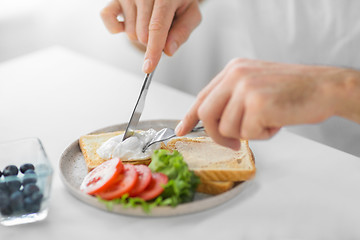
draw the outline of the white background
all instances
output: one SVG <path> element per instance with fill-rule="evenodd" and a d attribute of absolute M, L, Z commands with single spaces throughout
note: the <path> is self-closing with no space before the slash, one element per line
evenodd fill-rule
<path fill-rule="evenodd" d="M 222 69 L 229 60 L 235 57 L 246 57 L 274 61 L 313 64 L 325 64 L 359 68 L 360 64 L 360 55 L 358 51 L 360 43 L 360 23 L 357 11 L 360 7 L 359 0 L 306 0 L 302 1 L 250 0 L 206 0 L 201 7 L 203 21 L 183 47 L 171 58 L 164 55 L 157 70 L 155 80 L 195 95 L 218 72 Z M 132 47 L 125 34 L 112 35 L 107 32 L 101 21 L 99 13 L 108 0 L 0 0 L 0 62 L 4 61 L 53 45 L 61 45 L 80 53 L 97 59 L 140 76 L 143 57 L 143 53 Z M 355 155 L 360 156 L 360 127 L 355 123 L 342 119 L 334 118 L 321 124 L 288 128 L 292 131 Z"/>

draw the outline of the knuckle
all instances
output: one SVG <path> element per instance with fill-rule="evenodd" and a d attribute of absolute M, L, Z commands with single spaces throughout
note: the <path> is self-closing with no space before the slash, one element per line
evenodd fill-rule
<path fill-rule="evenodd" d="M 213 115 L 213 111 L 211 111 L 207 105 L 202 105 L 198 107 L 197 114 L 200 120 L 202 120 L 204 124 L 208 123 L 208 125 L 212 125 L 214 117 L 216 117 Z"/>
<path fill-rule="evenodd" d="M 239 82 L 239 83 L 236 87 L 236 91 L 238 92 L 247 93 L 247 94 L 252 92 L 254 88 L 254 85 L 250 78 L 244 78 L 243 80 Z"/>
<path fill-rule="evenodd" d="M 230 74 L 237 75 L 235 76 L 245 77 L 249 75 L 252 71 L 252 68 L 246 65 L 242 64 L 235 64 L 231 66 L 229 72 L 230 70 Z"/>
<path fill-rule="evenodd" d="M 198 93 L 197 97 L 197 101 L 199 102 L 203 102 L 207 96 L 207 94 L 208 96 L 207 91 L 202 90 Z"/>
<path fill-rule="evenodd" d="M 247 101 L 247 105 L 251 108 L 260 111 L 258 110 L 264 109 L 266 102 L 267 104 L 267 100 L 265 96 L 266 95 L 260 94 L 257 92 L 255 92 L 251 94 L 248 97 Z"/>
<path fill-rule="evenodd" d="M 161 21 L 160 19 L 154 19 L 150 22 L 149 27 L 149 31 L 152 32 L 159 32 L 163 30 L 164 26 L 164 25 Z"/>
<path fill-rule="evenodd" d="M 176 31 L 177 31 L 177 41 L 178 43 L 182 43 L 186 41 L 188 38 L 190 34 L 190 30 L 185 26 L 181 26 L 183 27 L 179 27 Z"/>
<path fill-rule="evenodd" d="M 104 8 L 100 11 L 100 15 L 103 20 L 105 20 L 113 17 L 112 11 L 111 11 L 110 7 L 106 7 Z"/>
<path fill-rule="evenodd" d="M 107 18 L 107 17 L 109 14 L 108 10 L 106 9 L 108 8 L 105 8 L 101 10 L 100 13 L 101 18 L 103 19 Z"/>
<path fill-rule="evenodd" d="M 238 66 L 247 65 L 249 61 L 249 59 L 243 58 L 235 58 L 233 59 L 229 62 L 230 67 L 231 66 Z"/>
<path fill-rule="evenodd" d="M 204 121 L 204 119 L 209 119 L 207 118 L 208 114 L 206 108 L 202 105 L 200 106 L 199 107 L 197 111 L 197 115 L 198 113 L 199 119 L 200 119 Z"/>
<path fill-rule="evenodd" d="M 201 22 L 202 20 L 202 15 L 198 7 L 197 11 L 194 12 L 192 16 L 193 20 L 197 23 L 198 26 Z"/>

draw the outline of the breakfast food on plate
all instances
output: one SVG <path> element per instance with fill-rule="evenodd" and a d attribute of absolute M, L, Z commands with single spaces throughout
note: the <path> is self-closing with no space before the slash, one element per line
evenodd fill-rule
<path fill-rule="evenodd" d="M 120 131 L 105 133 L 91 134 L 80 137 L 79 142 L 80 147 L 85 159 L 88 171 L 90 171 L 105 161 L 116 157 L 121 158 L 124 163 L 141 164 L 149 165 L 151 159 L 151 155 L 154 150 L 160 148 L 162 144 L 155 144 L 151 146 L 143 153 L 141 152 L 143 146 L 153 137 L 156 132 L 153 128 L 146 131 L 138 131 L 134 133 L 134 135 L 122 142 L 124 131 Z"/>
<path fill-rule="evenodd" d="M 175 206 L 181 203 L 192 201 L 195 193 L 196 188 L 199 182 L 199 178 L 190 170 L 180 154 L 176 151 L 171 152 L 168 150 L 160 149 L 154 151 L 151 162 L 149 166 L 143 165 L 123 164 L 119 158 L 113 158 L 99 165 L 86 175 L 80 187 L 80 190 L 90 195 L 97 196 L 100 201 L 105 203 L 110 209 L 113 204 L 121 204 L 125 207 L 129 206 L 134 207 L 141 205 L 145 212 L 150 212 L 151 208 L 155 206 Z"/>
<path fill-rule="evenodd" d="M 190 171 L 195 173 L 201 180 L 196 189 L 199 192 L 210 194 L 218 194 L 229 190 L 237 183 L 251 179 L 255 174 L 256 170 L 253 155 L 246 140 L 241 140 L 241 148 L 238 152 L 217 144 L 209 137 L 182 137 L 171 139 L 166 145 L 162 143 L 160 144 L 151 146 L 145 153 L 142 153 L 142 148 L 154 135 L 156 131 L 152 129 L 145 131 L 138 131 L 131 137 L 122 142 L 123 131 L 95 134 L 82 136 L 79 141 L 80 147 L 85 159 L 89 172 L 101 164 L 110 159 L 119 158 L 124 165 L 129 163 L 135 165 L 139 164 L 152 166 L 154 171 L 159 161 L 154 161 L 154 156 L 151 158 L 152 153 L 158 149 L 165 149 L 169 151 L 179 153 L 188 167 Z M 103 199 L 111 199 L 108 196 Z"/>
<path fill-rule="evenodd" d="M 120 198 L 127 193 L 130 197 L 137 197 L 146 201 L 154 198 L 160 195 L 164 189 L 162 186 L 168 182 L 168 178 L 165 174 L 156 172 L 152 173 L 148 166 L 144 165 L 123 164 L 119 158 L 113 158 L 96 167 L 95 169 L 86 175 L 80 187 L 81 190 L 90 195 L 96 195 L 105 200 L 111 200 Z"/>
<path fill-rule="evenodd" d="M 194 171 L 195 174 L 200 177 L 201 183 L 197 191 L 213 194 L 218 194 L 232 188 L 235 181 L 236 182 L 245 181 L 250 179 L 255 175 L 256 169 L 253 155 L 247 140 L 241 140 L 241 150 L 235 151 L 217 144 L 209 137 L 198 137 L 194 138 L 182 137 L 180 138 L 174 138 L 167 143 L 167 148 L 171 150 L 178 150 L 183 156 L 185 161 L 188 165 L 190 170 Z"/>
<path fill-rule="evenodd" d="M 215 143 L 210 137 L 204 137 L 190 138 L 184 137 L 186 138 L 176 138 L 169 141 L 166 148 L 173 150 L 174 149 L 178 151 L 182 154 L 190 169 L 194 171 L 203 181 L 242 181 L 251 179 L 254 175 L 256 170 L 253 155 L 246 140 L 241 140 L 241 150 L 235 151 Z"/>

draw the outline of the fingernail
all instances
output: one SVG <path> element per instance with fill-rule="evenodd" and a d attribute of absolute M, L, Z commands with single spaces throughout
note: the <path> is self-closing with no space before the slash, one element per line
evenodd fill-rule
<path fill-rule="evenodd" d="M 144 62 L 142 69 L 143 72 L 148 73 L 151 71 L 149 70 L 151 66 L 151 61 L 148 59 L 147 58 Z"/>
<path fill-rule="evenodd" d="M 177 136 L 180 130 L 181 132 L 182 128 L 182 124 L 183 126 L 182 121 L 180 121 L 176 127 L 175 129 L 175 133 Z"/>
<path fill-rule="evenodd" d="M 169 49 L 170 54 L 173 55 L 176 51 L 178 49 L 178 45 L 175 41 L 171 43 Z"/>

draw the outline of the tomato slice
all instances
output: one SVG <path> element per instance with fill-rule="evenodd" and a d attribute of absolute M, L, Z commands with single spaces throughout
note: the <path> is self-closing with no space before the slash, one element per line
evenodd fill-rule
<path fill-rule="evenodd" d="M 134 186 L 135 186 L 138 176 L 137 172 L 133 164 L 124 164 L 124 172 L 119 175 L 118 176 L 117 181 L 116 181 L 109 187 L 103 191 L 102 192 L 98 192 L 98 195 L 102 198 L 106 200 L 111 200 L 117 198 L 119 198 L 126 193 L 129 193 Z"/>
<path fill-rule="evenodd" d="M 136 183 L 132 190 L 130 191 L 129 196 L 132 197 L 136 196 L 137 195 L 146 189 L 147 186 L 149 185 L 152 178 L 152 176 L 150 168 L 145 165 L 136 165 L 134 166 L 138 174 L 138 178 Z"/>
<path fill-rule="evenodd" d="M 81 190 L 88 194 L 93 195 L 98 193 L 102 191 L 112 185 L 117 179 L 120 173 L 124 170 L 124 166 L 119 158 L 116 158 L 106 161 L 94 169 L 86 175 L 80 187 Z"/>
<path fill-rule="evenodd" d="M 158 196 L 162 193 L 164 189 L 163 186 L 164 185 L 168 182 L 168 178 L 165 174 L 161 173 L 152 173 L 152 178 L 150 183 L 146 189 L 135 197 L 139 197 L 147 201 L 153 199 Z"/>

